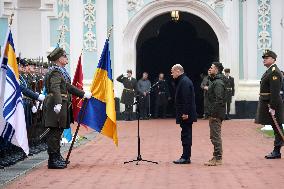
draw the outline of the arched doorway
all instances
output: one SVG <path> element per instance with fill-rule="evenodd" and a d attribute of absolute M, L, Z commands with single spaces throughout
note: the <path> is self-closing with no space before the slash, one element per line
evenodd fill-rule
<path fill-rule="evenodd" d="M 211 7 L 202 1 L 196 1 L 180 0 L 174 1 L 162 0 L 157 1 L 153 1 L 145 6 L 140 10 L 131 18 L 123 31 L 122 45 L 117 48 L 119 55 L 115 58 L 116 63 L 114 66 L 114 75 L 119 76 L 120 74 L 125 72 L 125 70 L 130 69 L 134 70 L 134 75 L 136 75 L 137 57 L 137 44 L 140 33 L 147 24 L 157 17 L 161 15 L 168 14 L 173 10 L 178 10 L 182 12 L 191 14 L 196 16 L 209 25 L 212 29 L 217 37 L 219 44 L 219 48 L 217 52 L 220 61 L 226 64 L 231 61 L 230 52 L 230 43 L 228 37 L 228 29 L 222 20 Z M 121 94 L 122 90 L 122 85 L 115 88 L 115 94 Z"/>
<path fill-rule="evenodd" d="M 170 69 L 175 64 L 181 64 L 185 69 L 186 74 L 190 77 L 194 84 L 196 97 L 197 110 L 198 114 L 202 116 L 203 112 L 203 92 L 200 87 L 200 84 L 202 80 L 201 75 L 206 74 L 208 69 L 213 61 L 219 61 L 219 43 L 216 35 L 212 28 L 202 19 L 192 14 L 184 12 L 180 12 L 180 17 L 179 21 L 171 21 L 170 12 L 158 16 L 151 20 L 141 31 L 138 37 L 136 45 L 136 77 L 139 79 L 144 71 L 149 72 L 149 78 L 152 83 L 156 80 L 158 75 L 160 72 L 165 73 L 170 88 L 174 88 L 173 81 L 170 76 Z M 168 114 L 173 115 L 170 108 Z M 153 105 L 156 99 L 152 98 Z M 175 90 L 169 90 L 173 93 Z M 172 97 L 175 94 L 171 94 Z"/>

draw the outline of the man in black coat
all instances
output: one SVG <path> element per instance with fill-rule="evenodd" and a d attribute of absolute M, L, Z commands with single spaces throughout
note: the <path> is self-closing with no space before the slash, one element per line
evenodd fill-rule
<path fill-rule="evenodd" d="M 231 69 L 227 68 L 225 70 L 224 68 L 225 76 L 225 80 L 226 94 L 225 92 L 226 96 L 226 115 L 225 119 L 228 120 L 230 120 L 229 113 L 230 115 L 230 107 L 232 100 L 232 96 L 236 95 L 235 94 L 235 89 L 234 78 L 230 76 L 230 70 Z"/>
<path fill-rule="evenodd" d="M 164 75 L 165 74 L 161 73 L 159 75 L 158 81 L 153 85 L 157 85 L 155 87 L 155 112 L 154 117 L 157 118 L 159 117 L 159 113 L 161 112 L 161 118 L 166 118 L 166 114 L 168 102 L 169 96 L 169 90 L 168 85 L 165 79 L 164 80 Z"/>
<path fill-rule="evenodd" d="M 124 120 L 125 119 L 126 121 L 130 121 L 134 118 L 132 118 L 133 106 L 135 94 L 136 89 L 137 85 L 137 81 L 136 79 L 132 77 L 132 70 L 127 70 L 127 76 L 121 75 L 117 78 L 117 81 L 123 84 L 124 88 L 122 93 L 121 102 L 121 103 L 125 104 Z"/>
<path fill-rule="evenodd" d="M 213 62 L 211 67 L 210 69 L 210 73 L 208 91 L 208 109 L 209 117 L 210 137 L 211 141 L 214 147 L 213 158 L 208 161 L 203 165 L 210 166 L 214 166 L 221 165 L 222 163 L 222 153 L 223 155 L 222 144 L 221 131 L 222 121 L 224 120 L 225 116 L 225 92 L 224 75 L 222 74 L 223 68 L 222 64 L 218 62 Z"/>
<path fill-rule="evenodd" d="M 262 57 L 264 66 L 268 68 L 266 72 L 263 75 L 260 82 L 260 94 L 259 101 L 256 118 L 255 122 L 259 124 L 266 125 L 272 125 L 275 134 L 274 149 L 271 153 L 265 156 L 266 159 L 276 159 L 281 158 L 280 150 L 283 143 L 280 133 L 281 132 L 283 133 L 282 123 L 284 123 L 283 109 L 283 105 L 282 100 L 280 94 L 281 86 L 282 88 L 283 77 L 281 72 L 275 63 L 277 56 L 273 51 L 266 50 Z M 279 126 L 279 130 L 274 123 L 272 117 L 273 114 L 276 118 L 277 122 Z"/>
<path fill-rule="evenodd" d="M 190 156 L 191 158 L 192 135 L 192 124 L 197 121 L 197 117 L 195 99 L 194 87 L 192 81 L 185 75 L 183 67 L 179 64 L 177 64 L 172 67 L 171 72 L 172 77 L 175 79 L 176 85 L 175 99 L 176 111 L 176 123 L 180 125 L 181 129 L 181 138 L 183 149 L 183 153 L 180 159 L 173 161 L 173 163 L 178 164 L 187 164 L 191 163 Z"/>

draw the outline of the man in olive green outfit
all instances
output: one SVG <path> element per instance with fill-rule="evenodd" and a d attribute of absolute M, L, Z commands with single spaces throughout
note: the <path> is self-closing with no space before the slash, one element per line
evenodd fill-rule
<path fill-rule="evenodd" d="M 222 121 L 224 120 L 225 116 L 226 107 L 225 106 L 225 92 L 224 75 L 222 74 L 223 68 L 222 64 L 218 62 L 213 62 L 211 67 L 210 69 L 210 73 L 208 91 L 208 110 L 209 118 L 210 134 L 210 138 L 212 143 L 214 147 L 213 158 L 207 162 L 205 162 L 206 167 L 207 166 L 214 166 L 221 165 L 222 163 L 222 156 L 223 152 L 222 150 L 221 127 Z"/>
<path fill-rule="evenodd" d="M 68 59 L 65 51 L 61 48 L 56 48 L 47 56 L 48 60 L 53 62 L 56 66 L 51 67 L 46 75 L 44 79 L 44 85 L 46 89 L 47 95 L 44 101 L 43 110 L 45 128 L 46 127 L 50 129 L 49 133 L 47 137 L 48 153 L 49 154 L 48 167 L 50 169 L 62 169 L 66 167 L 66 163 L 60 153 L 60 142 L 62 133 L 65 128 L 69 128 L 71 123 L 74 121 L 72 115 L 72 107 L 71 96 L 72 94 L 81 98 L 91 98 L 91 93 L 88 91 L 85 92 L 77 88 L 71 84 L 71 79 L 69 75 L 64 67 L 68 64 Z"/>

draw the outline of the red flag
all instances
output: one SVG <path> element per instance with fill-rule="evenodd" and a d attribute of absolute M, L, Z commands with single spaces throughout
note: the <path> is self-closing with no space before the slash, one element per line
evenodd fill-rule
<path fill-rule="evenodd" d="M 72 85 L 76 86 L 79 89 L 83 90 L 83 76 L 81 60 L 81 55 L 80 55 L 77 66 L 73 80 Z M 79 112 L 82 106 L 83 101 L 84 100 L 76 96 L 72 95 L 72 99 L 73 113 L 74 120 L 77 122 Z"/>

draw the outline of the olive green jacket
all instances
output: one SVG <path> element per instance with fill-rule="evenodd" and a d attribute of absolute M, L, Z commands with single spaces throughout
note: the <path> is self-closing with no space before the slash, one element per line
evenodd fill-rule
<path fill-rule="evenodd" d="M 65 80 L 63 75 L 60 71 L 56 70 L 50 70 L 46 75 L 44 80 L 45 82 L 45 86 L 47 93 L 46 97 L 43 104 L 43 111 L 45 127 L 51 127 L 68 128 L 70 127 L 70 123 L 74 121 L 73 117 L 72 108 L 72 94 L 81 98 L 84 96 L 84 91 L 81 90 L 72 85 L 70 81 Z M 58 115 L 54 110 L 54 106 L 58 104 L 62 104 L 61 110 Z"/>
<path fill-rule="evenodd" d="M 209 79 L 208 94 L 208 112 L 210 117 L 217 118 L 223 120 L 225 116 L 226 107 L 225 106 L 225 87 L 224 80 L 223 82 L 224 76 L 221 74 L 217 74 L 214 78 L 210 77 Z"/>

